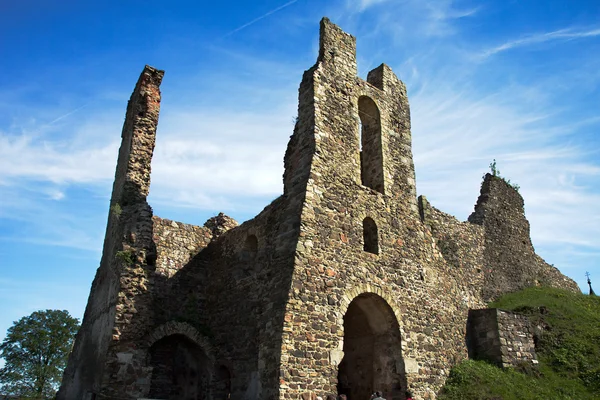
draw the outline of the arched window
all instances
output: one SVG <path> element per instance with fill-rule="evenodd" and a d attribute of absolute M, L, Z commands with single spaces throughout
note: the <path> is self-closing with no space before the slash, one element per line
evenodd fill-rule
<path fill-rule="evenodd" d="M 379 254 L 378 237 L 378 229 L 376 224 L 373 219 L 368 217 L 363 220 L 363 233 L 364 251 L 369 252 L 375 254 Z"/>
<path fill-rule="evenodd" d="M 384 185 L 383 162 L 381 135 L 381 123 L 380 114 L 377 106 L 371 98 L 362 95 L 358 100 L 358 109 L 360 121 L 359 128 L 360 163 L 361 165 L 361 183 L 365 186 L 384 194 Z"/>

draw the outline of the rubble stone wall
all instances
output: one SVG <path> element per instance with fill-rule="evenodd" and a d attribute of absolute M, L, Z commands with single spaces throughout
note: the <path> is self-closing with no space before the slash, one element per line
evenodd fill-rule
<path fill-rule="evenodd" d="M 524 213 L 524 200 L 517 190 L 503 179 L 488 173 L 484 179 L 474 212 L 469 217 L 469 222 L 483 226 L 485 234 L 484 270 L 485 282 L 482 294 L 485 301 L 495 300 L 504 293 L 513 292 L 528 287 L 539 285 L 556 287 L 578 292 L 580 291 L 576 283 L 563 275 L 554 267 L 548 264 L 536 254 L 530 239 L 530 227 Z"/>
<path fill-rule="evenodd" d="M 515 367 L 523 363 L 533 365 L 537 364 L 533 334 L 533 329 L 527 318 L 523 315 L 494 308 L 473 310 L 469 311 L 468 332 L 467 339 L 470 359 L 484 360 L 495 364 L 501 367 Z"/>
<path fill-rule="evenodd" d="M 153 315 L 147 284 L 152 274 L 152 262 L 155 258 L 155 248 L 152 236 L 152 210 L 145 200 L 149 191 L 151 159 L 153 153 L 161 99 L 160 86 L 164 73 L 146 65 L 129 100 L 122 136 L 110 205 L 102 258 L 93 283 L 81 327 L 77 335 L 57 398 L 66 400 L 91 398 L 93 393 L 99 393 L 114 376 L 118 367 L 119 344 L 123 335 L 138 331 L 149 325 Z M 113 389 L 117 393 L 127 393 L 129 382 L 118 381 Z"/>
<path fill-rule="evenodd" d="M 436 245 L 444 259 L 447 273 L 454 276 L 464 287 L 472 287 L 472 292 L 476 292 L 478 297 L 484 281 L 484 273 L 482 269 L 485 248 L 484 231 L 482 227 L 468 222 L 462 222 L 430 205 L 425 196 L 420 196 L 418 200 L 421 219 L 430 230 L 432 235 L 435 239 Z"/>
<path fill-rule="evenodd" d="M 517 366 L 523 363 L 537 364 L 534 340 L 534 330 L 526 316 L 503 310 L 498 310 L 497 321 L 501 347 L 502 359 L 502 367 Z"/>
<path fill-rule="evenodd" d="M 155 273 L 168 278 L 172 277 L 175 273 L 188 264 L 191 259 L 209 244 L 212 239 L 212 233 L 210 229 L 206 228 L 165 219 L 153 216 L 153 240 L 156 245 L 157 253 L 156 268 Z"/>

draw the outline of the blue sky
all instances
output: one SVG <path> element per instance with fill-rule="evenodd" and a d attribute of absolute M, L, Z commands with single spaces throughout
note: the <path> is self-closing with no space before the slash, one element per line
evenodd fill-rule
<path fill-rule="evenodd" d="M 42 308 L 66 309 L 81 318 L 100 255 L 126 102 L 145 63 L 166 70 L 149 202 L 158 216 L 201 225 L 220 210 L 240 221 L 250 218 L 282 192 L 283 157 L 296 112 L 297 90 L 303 71 L 313 65 L 317 56 L 319 19 L 325 15 L 357 38 L 360 77 L 385 61 L 407 85 L 412 113 L 413 149 L 419 194 L 425 194 L 433 205 L 465 221 L 477 199 L 481 177 L 494 157 L 502 174 L 520 185 L 536 251 L 586 290 L 585 270 L 600 287 L 600 28 L 600 1 L 575 1 L 331 0 L 195 2 L 134 1 L 100 2 L 24 0 L 0 3 L 0 240 L 0 338 L 16 319 Z"/>

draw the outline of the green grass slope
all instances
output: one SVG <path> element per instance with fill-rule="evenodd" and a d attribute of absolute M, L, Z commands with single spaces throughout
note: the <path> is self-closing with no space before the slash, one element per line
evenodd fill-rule
<path fill-rule="evenodd" d="M 533 399 L 600 399 L 600 297 L 592 297 L 552 288 L 537 287 L 506 295 L 488 306 L 514 311 L 527 315 L 536 328 L 536 349 L 539 362 L 539 368 L 526 367 L 504 370 L 481 361 L 466 361 L 453 368 L 447 381 L 438 398 L 442 400 L 505 400 L 516 399 L 520 400 Z"/>

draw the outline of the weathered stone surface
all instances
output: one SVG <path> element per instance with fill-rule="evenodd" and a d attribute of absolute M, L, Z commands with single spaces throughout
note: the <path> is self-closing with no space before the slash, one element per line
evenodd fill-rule
<path fill-rule="evenodd" d="M 533 336 L 534 336 L 533 328 L 527 318 L 523 315 L 499 309 L 481 309 L 477 310 L 470 310 L 469 315 L 467 335 L 467 341 L 469 349 L 469 358 L 488 361 L 502 367 L 515 367 L 524 364 L 536 365 L 537 361 Z"/>
<path fill-rule="evenodd" d="M 536 254 L 530 239 L 530 227 L 524 213 L 524 202 L 522 197 L 515 188 L 510 185 L 501 178 L 486 174 L 474 212 L 469 217 L 469 222 L 483 226 L 485 241 L 484 259 L 485 273 L 485 283 L 483 289 L 483 297 L 485 301 L 494 300 L 504 293 L 516 291 L 526 287 L 542 285 L 556 287 L 579 292 L 579 288 L 575 282 L 561 274 L 556 268 L 548 264 Z"/>
<path fill-rule="evenodd" d="M 208 228 L 212 233 L 213 237 L 215 238 L 219 236 L 229 230 L 239 225 L 235 220 L 220 212 L 218 215 L 209 219 L 205 222 L 204 227 Z"/>
<path fill-rule="evenodd" d="M 298 118 L 284 158 L 284 193 L 254 218 L 240 225 L 221 213 L 201 227 L 154 217 L 146 199 L 160 98 L 158 88 L 163 72 L 146 67 L 128 105 L 102 260 L 92 287 L 86 312 L 58 399 L 81 399 L 93 393 L 102 398 L 304 399 L 342 391 L 354 398 L 366 398 L 374 389 L 383 391 L 386 398 L 401 399 L 409 386 L 418 399 L 434 399 L 452 365 L 469 356 L 465 340 L 469 310 L 484 307 L 485 300 L 522 287 L 542 283 L 575 289 L 574 284 L 542 261 L 532 250 L 521 197 L 503 182 L 487 176 L 471 222 L 461 222 L 431 206 L 423 196 L 417 200 L 411 144 L 410 113 L 405 86 L 384 63 L 369 73 L 366 82 L 356 76 L 356 40 L 326 19 L 322 19 L 319 54 L 316 64 L 305 72 L 299 90 Z M 496 326 L 491 328 L 489 349 L 498 347 L 503 366 L 533 354 L 526 336 L 526 324 L 517 317 L 495 314 Z"/>
<path fill-rule="evenodd" d="M 153 154 L 161 97 L 159 87 L 165 72 L 146 66 L 140 77 L 129 101 L 123 131 L 110 206 L 102 259 L 92 286 L 81 328 L 76 339 L 57 399 L 86 399 L 91 392 L 103 392 L 109 383 L 115 388 L 106 390 L 118 393 L 126 393 L 130 396 L 141 394 L 136 376 L 142 374 L 146 364 L 143 354 L 124 358 L 123 354 L 129 354 L 127 346 L 120 346 L 123 337 L 136 338 L 150 325 L 153 315 L 149 286 L 156 253 L 156 248 L 153 237 L 152 210 L 145 200 L 149 191 L 151 159 Z M 125 359 L 130 368 L 121 368 Z M 126 377 L 115 382 L 115 376 Z"/>

